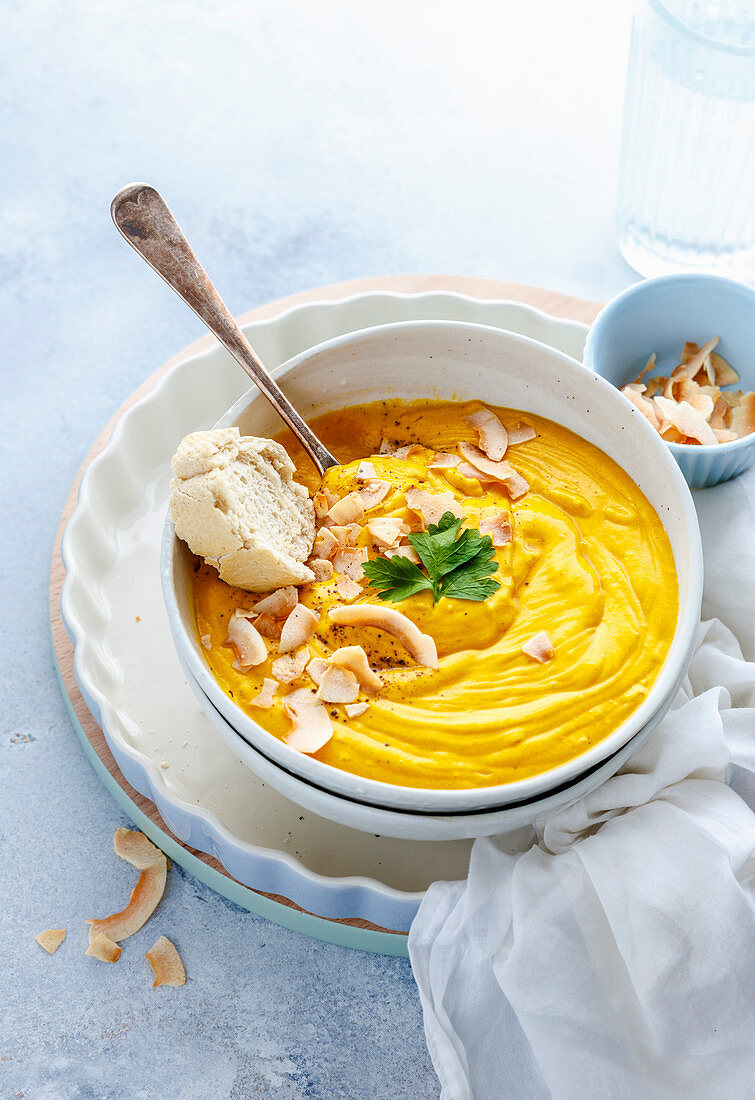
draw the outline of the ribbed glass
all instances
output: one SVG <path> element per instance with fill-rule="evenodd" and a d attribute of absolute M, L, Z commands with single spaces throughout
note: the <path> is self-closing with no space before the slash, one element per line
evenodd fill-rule
<path fill-rule="evenodd" d="M 635 269 L 648 276 L 686 270 L 746 271 L 751 267 L 755 278 L 755 0 L 636 0 L 628 72 L 617 212 L 618 243 L 625 258 Z"/>

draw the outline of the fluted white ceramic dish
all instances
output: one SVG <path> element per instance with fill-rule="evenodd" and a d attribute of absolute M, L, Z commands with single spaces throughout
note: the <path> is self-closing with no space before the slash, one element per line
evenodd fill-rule
<path fill-rule="evenodd" d="M 244 374 L 217 344 L 169 369 L 154 388 L 132 405 L 82 480 L 77 507 L 66 529 L 62 547 L 66 572 L 60 610 L 74 646 L 76 680 L 126 781 L 155 805 L 166 824 L 181 841 L 218 859 L 236 880 L 249 888 L 290 899 L 307 911 L 294 926 L 310 934 L 364 950 L 406 953 L 404 938 L 319 918 L 358 918 L 389 929 L 407 930 L 429 883 L 466 875 L 470 841 L 411 842 L 357 832 L 302 809 L 259 780 L 206 717 L 188 685 L 174 650 L 159 586 L 160 537 L 167 505 L 169 460 L 179 440 L 191 431 L 209 427 L 246 391 Z M 480 299 L 446 291 L 417 293 L 368 292 L 342 299 L 296 306 L 271 319 L 246 324 L 244 331 L 270 368 L 316 343 L 370 325 L 417 318 L 448 318 L 500 326 L 546 342 L 573 356 L 581 357 L 587 326 L 516 302 Z M 289 910 L 263 897 L 256 911 L 290 925 Z M 213 887 L 239 901 L 219 875 Z"/>
<path fill-rule="evenodd" d="M 162 554 L 163 590 L 172 632 L 182 663 L 217 712 L 262 757 L 280 766 L 265 777 L 274 786 L 291 774 L 332 795 L 350 800 L 352 817 L 362 805 L 365 821 L 371 807 L 433 815 L 479 814 L 538 799 L 577 780 L 617 754 L 641 729 L 653 729 L 686 669 L 699 617 L 702 589 L 702 554 L 697 520 L 689 490 L 666 445 L 615 388 L 580 363 L 544 344 L 493 328 L 450 321 L 426 321 L 385 325 L 333 339 L 292 358 L 275 373 L 290 399 L 307 416 L 385 397 L 483 399 L 492 403 L 538 413 L 560 423 L 601 448 L 633 477 L 661 518 L 671 543 L 679 582 L 679 609 L 672 646 L 656 681 L 640 707 L 608 737 L 572 761 L 530 778 L 498 786 L 465 790 L 427 790 L 387 784 L 345 772 L 296 751 L 260 727 L 227 696 L 210 671 L 195 633 L 188 591 L 192 557 L 167 522 Z M 257 390 L 250 390 L 220 419 L 219 426 L 238 425 L 243 434 L 269 435 L 281 430 L 275 414 Z M 439 836 L 450 827 L 445 821 L 438 824 Z M 247 761 L 254 770 L 256 757 Z"/>

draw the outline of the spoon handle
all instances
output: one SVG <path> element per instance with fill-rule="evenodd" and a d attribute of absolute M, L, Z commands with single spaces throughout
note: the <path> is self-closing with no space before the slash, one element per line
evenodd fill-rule
<path fill-rule="evenodd" d="M 111 203 L 111 216 L 120 233 L 131 246 L 194 311 L 246 372 L 300 441 L 322 476 L 327 468 L 339 465 L 338 461 L 318 439 L 272 378 L 257 356 L 227 308 L 189 244 L 164 200 L 154 188 L 145 184 L 131 184 L 120 190 Z"/>

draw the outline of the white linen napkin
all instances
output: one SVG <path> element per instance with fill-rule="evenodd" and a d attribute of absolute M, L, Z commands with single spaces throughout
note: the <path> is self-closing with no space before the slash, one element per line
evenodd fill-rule
<path fill-rule="evenodd" d="M 702 625 L 688 678 L 664 721 L 619 773 L 579 803 L 539 823 L 528 839 L 487 838 L 475 842 L 467 881 L 432 885 L 409 932 L 409 952 L 422 1003 L 428 1046 L 442 1086 L 442 1100 L 571 1100 L 664 1100 L 674 1098 L 729 1100 L 755 1096 L 755 813 L 755 586 L 755 468 L 732 482 L 694 494 L 702 531 L 706 573 Z"/>

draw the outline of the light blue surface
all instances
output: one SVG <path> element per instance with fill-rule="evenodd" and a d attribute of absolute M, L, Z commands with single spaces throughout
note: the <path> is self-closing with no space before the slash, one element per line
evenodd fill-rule
<path fill-rule="evenodd" d="M 755 362 L 752 351 L 755 328 L 755 290 L 741 283 L 717 276 L 697 274 L 674 274 L 646 280 L 627 288 L 601 310 L 588 335 L 584 355 L 585 364 L 618 387 L 635 380 L 652 352 L 656 353 L 656 368 L 650 374 L 668 377 L 677 364 L 684 344 L 689 341 L 702 345 L 715 336 L 721 336 L 716 349 L 740 374 L 740 381 L 726 389 L 755 390 Z M 720 483 L 748 469 L 755 461 L 755 433 L 724 445 L 692 446 L 672 443 L 668 445 L 691 487 L 704 488 Z"/>
<path fill-rule="evenodd" d="M 103 425 L 144 378 L 202 332 L 200 323 L 121 241 L 108 218 L 109 199 L 125 182 L 146 178 L 163 191 L 232 309 L 237 311 L 315 285 L 366 275 L 421 270 L 495 276 L 596 299 L 610 297 L 634 278 L 616 252 L 611 228 L 628 15 L 627 7 L 580 0 L 542 12 L 542 5 L 434 4 L 320 5 L 268 0 L 223 3 L 29 0 L 3 6 L 0 42 L 0 322 L 3 334 L 1 598 L 3 630 L 0 964 L 0 1096 L 38 1098 L 279 1098 L 424 1100 L 438 1095 L 409 964 L 320 943 L 248 913 L 174 867 L 158 915 L 128 943 L 115 967 L 84 957 L 85 917 L 109 912 L 128 895 L 134 872 L 111 853 L 112 833 L 127 820 L 94 774 L 71 727 L 56 681 L 48 634 L 47 577 L 56 522 L 77 469 Z M 183 990 L 153 990 L 144 952 L 161 931 L 176 940 L 190 980 Z M 65 924 L 69 938 L 52 958 L 34 943 L 35 932 Z"/>

